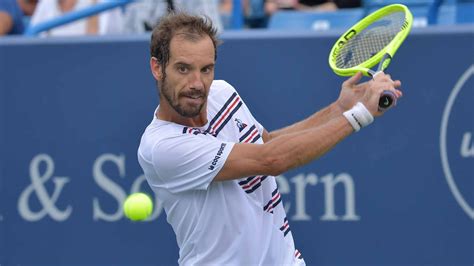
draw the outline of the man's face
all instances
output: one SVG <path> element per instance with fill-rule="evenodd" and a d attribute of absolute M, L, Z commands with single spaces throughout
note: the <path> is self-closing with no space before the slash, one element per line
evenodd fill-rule
<path fill-rule="evenodd" d="M 207 102 L 207 98 L 211 84 L 214 78 L 214 68 L 215 60 L 214 47 L 210 38 L 206 36 L 197 40 L 190 40 L 186 39 L 181 35 L 177 35 L 171 39 L 170 48 L 170 58 L 165 70 L 166 76 L 160 80 L 160 90 L 163 97 L 172 108 L 179 114 L 184 117 L 191 118 L 198 116 Z"/>

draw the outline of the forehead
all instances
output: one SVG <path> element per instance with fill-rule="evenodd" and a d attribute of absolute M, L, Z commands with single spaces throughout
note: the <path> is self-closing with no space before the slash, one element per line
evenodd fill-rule
<path fill-rule="evenodd" d="M 215 51 L 213 43 L 210 37 L 206 35 L 204 36 L 199 36 L 191 38 L 183 34 L 177 34 L 171 39 L 170 46 L 170 63 L 178 61 L 183 61 L 189 63 L 204 63 L 209 64 L 214 62 L 215 55 Z"/>

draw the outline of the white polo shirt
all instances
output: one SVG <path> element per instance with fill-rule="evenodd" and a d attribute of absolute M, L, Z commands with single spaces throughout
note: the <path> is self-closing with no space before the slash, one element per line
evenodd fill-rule
<path fill-rule="evenodd" d="M 208 123 L 200 128 L 193 128 L 154 118 L 143 134 L 138 151 L 138 159 L 149 184 L 162 203 L 167 216 L 167 220 L 174 230 L 180 250 L 179 265 L 306 265 L 295 245 L 274 176 L 253 176 L 236 180 L 218 182 L 213 180 L 223 166 L 235 143 L 263 143 L 262 137 L 263 127 L 258 123 L 233 87 L 224 81 L 218 79 L 212 83 L 208 99 L 207 111 Z"/>

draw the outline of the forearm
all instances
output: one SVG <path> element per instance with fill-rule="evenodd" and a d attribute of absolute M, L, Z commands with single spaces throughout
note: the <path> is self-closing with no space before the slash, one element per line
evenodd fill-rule
<path fill-rule="evenodd" d="M 264 144 L 257 144 L 243 143 L 235 144 L 225 163 L 223 168 L 215 178 L 216 181 L 228 180 L 257 175 L 271 175 L 275 176 L 294 168 L 305 164 L 323 155 L 338 143 L 353 132 L 353 128 L 348 121 L 343 115 L 340 115 L 319 126 L 296 132 L 282 135 Z"/>
<path fill-rule="evenodd" d="M 320 157 L 329 151 L 338 143 L 348 136 L 354 131 L 352 127 L 344 116 L 340 115 L 339 116 L 319 126 L 313 127 L 300 132 L 282 135 L 265 144 L 268 145 L 268 149 L 271 153 L 270 158 L 274 158 L 277 162 L 272 165 L 279 165 L 282 167 L 277 171 L 284 172 L 307 163 Z"/>
<path fill-rule="evenodd" d="M 286 128 L 270 133 L 263 131 L 264 144 L 236 143 L 226 160 L 223 167 L 215 178 L 217 181 L 233 179 L 258 175 L 271 175 L 275 176 L 294 168 L 303 165 L 324 155 L 338 143 L 353 132 L 359 130 L 373 122 L 374 117 L 384 114 L 378 110 L 378 105 L 381 94 L 385 88 L 389 89 L 400 97 L 402 92 L 394 88 L 401 87 L 400 81 L 394 81 L 384 74 L 370 82 L 358 84 L 362 76 L 360 72 L 343 83 L 343 88 L 337 101 L 321 111 L 302 121 Z"/>
<path fill-rule="evenodd" d="M 336 117 L 341 115 L 343 111 L 336 103 L 332 103 L 332 104 L 314 114 L 307 118 L 301 121 L 286 127 L 270 132 L 268 141 L 283 135 L 290 134 L 297 132 L 303 131 L 315 127 L 320 126 L 326 123 L 332 119 Z"/>

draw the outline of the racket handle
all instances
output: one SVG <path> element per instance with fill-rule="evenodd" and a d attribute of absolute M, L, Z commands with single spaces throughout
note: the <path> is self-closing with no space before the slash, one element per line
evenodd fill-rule
<path fill-rule="evenodd" d="M 382 93 L 382 94 L 379 100 L 379 109 L 380 111 L 384 111 L 392 106 L 396 104 L 397 97 L 396 96 L 392 91 L 386 90 Z"/>

